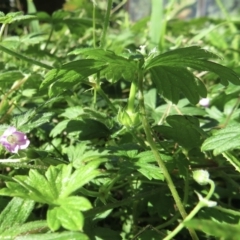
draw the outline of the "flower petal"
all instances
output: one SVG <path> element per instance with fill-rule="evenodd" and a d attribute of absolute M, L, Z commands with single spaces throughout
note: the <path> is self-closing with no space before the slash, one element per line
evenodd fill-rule
<path fill-rule="evenodd" d="M 9 127 L 3 134 L 0 138 L 0 142 L 8 151 L 13 153 L 17 153 L 19 149 L 25 149 L 29 146 L 30 142 L 27 137 L 25 133 L 18 131 L 17 130 L 15 127 Z"/>

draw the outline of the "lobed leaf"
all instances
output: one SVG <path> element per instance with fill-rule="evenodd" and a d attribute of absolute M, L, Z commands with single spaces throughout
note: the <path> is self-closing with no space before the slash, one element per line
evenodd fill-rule
<path fill-rule="evenodd" d="M 19 236 L 15 239 L 18 240 L 67 240 L 65 239 L 77 240 L 81 239 L 82 240 L 89 240 L 89 237 L 83 233 L 79 232 L 66 231 L 64 232 L 53 233 L 37 234 L 30 234 L 23 236 Z"/>
<path fill-rule="evenodd" d="M 234 123 L 229 125 L 225 128 L 217 131 L 210 137 L 206 139 L 203 143 L 201 148 L 203 152 L 204 151 L 213 150 L 214 155 L 217 155 L 224 152 L 232 149 L 239 148 L 240 146 L 239 137 L 240 139 L 240 127 L 238 123 Z"/>
<path fill-rule="evenodd" d="M 191 228 L 202 231 L 207 234 L 211 236 L 217 237 L 217 239 L 228 240 L 238 240 L 240 235 L 240 230 L 239 225 L 235 224 L 231 224 L 214 222 L 211 220 L 196 219 L 192 219 L 192 220 L 185 222 L 184 225 L 190 228 Z"/>
<path fill-rule="evenodd" d="M 16 197 L 11 200 L 1 213 L 0 216 L 0 232 L 2 233 L 9 228 L 14 226 L 23 224 L 27 219 L 31 213 L 34 207 L 34 201 L 30 200 L 26 200 Z"/>
<path fill-rule="evenodd" d="M 134 60 L 131 60 L 117 55 L 113 52 L 108 50 L 98 49 L 90 49 L 84 48 L 86 49 L 77 49 L 69 53 L 70 54 L 74 54 L 78 55 L 79 54 L 91 58 L 105 62 L 108 66 L 104 69 L 103 69 L 102 73 L 106 78 L 109 81 L 113 83 L 123 78 L 128 81 L 132 81 L 136 78 L 138 69 L 137 64 Z"/>
<path fill-rule="evenodd" d="M 181 93 L 185 95 L 185 96 L 190 102 L 194 104 L 198 103 L 200 96 L 205 98 L 207 93 L 206 89 L 202 84 L 199 89 L 200 81 L 195 78 L 193 74 L 187 70 L 179 67 L 159 66 L 160 67 L 155 67 L 150 70 L 151 75 L 152 79 L 156 86 L 159 93 L 174 103 L 178 102 Z"/>
<path fill-rule="evenodd" d="M 44 232 L 49 230 L 48 226 L 46 221 L 35 221 L 31 222 L 27 222 L 27 223 L 16 226 L 17 225 L 13 225 L 0 234 L 0 240 L 1 238 L 3 239 L 7 237 L 13 239 L 20 239 L 25 235 L 29 236 L 30 234 L 28 233 L 40 232 Z"/>
<path fill-rule="evenodd" d="M 55 96 L 61 93 L 65 90 L 67 89 L 71 89 L 72 91 L 73 86 L 84 81 L 87 77 L 93 74 L 98 72 L 103 69 L 107 66 L 105 62 L 92 59 L 86 59 L 84 60 L 78 60 L 67 63 L 62 65 L 63 66 L 59 69 L 53 69 L 48 72 L 44 80 L 40 86 L 40 89 L 48 89 L 49 87 L 49 92 L 50 96 Z"/>
<path fill-rule="evenodd" d="M 191 116 L 171 115 L 166 118 L 167 123 L 171 126 L 158 126 L 154 128 L 157 132 L 167 138 L 169 138 L 175 141 L 185 148 L 189 150 L 196 147 L 200 147 L 202 142 L 205 135 L 204 131 L 199 127 L 199 122 L 197 118 Z"/>
<path fill-rule="evenodd" d="M 206 97 L 207 93 L 206 89 L 203 83 L 194 77 L 187 69 L 188 67 L 196 70 L 205 71 L 209 71 L 213 72 L 219 76 L 223 85 L 227 85 L 229 81 L 236 85 L 240 85 L 240 79 L 238 75 L 232 70 L 219 64 L 206 60 L 209 58 L 214 58 L 218 57 L 214 54 L 198 47 L 195 46 L 173 50 L 153 57 L 150 56 L 146 61 L 144 67 L 145 73 L 150 72 L 152 80 L 156 85 L 159 93 L 174 103 L 178 102 L 180 93 L 182 93 L 191 103 L 196 104 L 199 100 L 199 96 Z"/>

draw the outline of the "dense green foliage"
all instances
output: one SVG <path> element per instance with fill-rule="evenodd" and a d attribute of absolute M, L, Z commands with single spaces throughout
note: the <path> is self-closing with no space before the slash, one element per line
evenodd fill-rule
<path fill-rule="evenodd" d="M 173 0 L 167 8 L 155 11 L 161 1 L 152 1 L 152 15 L 133 23 L 129 19 L 129 15 L 123 10 L 111 14 L 112 0 L 95 5 L 89 1 L 79 0 L 80 9 L 73 11 L 56 10 L 51 16 L 42 12 L 31 15 L 24 15 L 20 12 L 6 14 L 0 13 L 0 135 L 11 125 L 26 134 L 30 142 L 30 146 L 14 154 L 1 147 L 0 230 L 0 239 L 45 239 L 101 239 L 106 240 L 131 239 L 135 240 L 174 239 L 236 239 L 240 236 L 239 217 L 240 140 L 240 115 L 239 21 L 232 21 L 224 10 L 226 21 L 207 17 L 181 21 L 173 16 L 172 9 Z M 211 102 L 204 107 L 199 101 L 205 97 Z M 155 22 L 159 16 L 162 23 L 160 28 Z"/>

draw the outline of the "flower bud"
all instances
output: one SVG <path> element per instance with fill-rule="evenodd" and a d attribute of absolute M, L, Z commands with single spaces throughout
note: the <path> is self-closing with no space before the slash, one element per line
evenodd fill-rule
<path fill-rule="evenodd" d="M 202 98 L 201 100 L 200 98 L 199 105 L 201 105 L 203 107 L 209 107 L 210 101 L 210 99 L 208 98 Z"/>
<path fill-rule="evenodd" d="M 202 195 L 195 191 L 198 197 L 200 202 L 201 202 L 204 207 L 213 207 L 217 206 L 217 202 L 213 201 L 207 199 L 202 197 Z"/>
<path fill-rule="evenodd" d="M 139 124 L 140 122 L 139 113 L 135 113 L 130 110 L 128 110 L 120 109 L 118 113 L 117 119 L 119 123 L 127 127 L 133 127 Z"/>
<path fill-rule="evenodd" d="M 198 184 L 203 185 L 207 185 L 209 182 L 209 173 L 205 170 L 195 170 L 197 171 L 193 171 L 193 178 Z"/>

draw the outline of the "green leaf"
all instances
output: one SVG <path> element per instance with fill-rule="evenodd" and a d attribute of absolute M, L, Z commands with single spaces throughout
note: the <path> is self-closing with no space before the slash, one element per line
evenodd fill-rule
<path fill-rule="evenodd" d="M 49 95 L 51 96 L 55 96 L 61 93 L 65 90 L 67 89 L 71 89 L 72 91 L 73 86 L 84 81 L 87 77 L 93 74 L 98 72 L 106 67 L 106 63 L 102 61 L 97 61 L 92 59 L 88 59 L 82 60 L 83 59 L 79 60 L 78 60 L 67 63 L 62 65 L 61 69 L 53 69 L 47 73 L 46 77 L 45 78 L 40 87 L 42 89 L 48 89 L 49 87 Z"/>
<path fill-rule="evenodd" d="M 6 182 L 7 188 L 0 189 L 0 195 L 13 196 L 17 196 L 23 198 L 31 199 L 41 203 L 46 203 L 50 205 L 55 205 L 58 199 L 62 199 L 67 197 L 75 191 L 80 188 L 87 183 L 97 176 L 102 173 L 96 169 L 103 160 L 101 159 L 96 160 L 92 161 L 87 164 L 82 166 L 78 169 L 72 173 L 72 169 L 71 165 L 65 165 L 61 164 L 57 166 L 50 166 L 45 175 L 45 176 L 41 174 L 36 170 L 31 169 L 29 172 L 29 176 L 21 176 L 19 175 L 12 178 L 17 182 Z"/>
<path fill-rule="evenodd" d="M 166 52 L 162 54 L 156 56 L 147 60 L 145 65 L 145 69 L 149 69 L 156 66 L 176 66 L 187 67 L 186 62 L 187 61 L 192 60 L 193 63 L 199 59 L 215 58 L 219 58 L 214 54 L 208 51 L 196 46 L 190 46 L 192 47 L 181 48 Z"/>
<path fill-rule="evenodd" d="M 59 199 L 58 202 L 61 206 L 64 206 L 64 208 L 74 209 L 78 211 L 84 211 L 88 210 L 92 208 L 92 206 L 89 200 L 83 197 L 77 196 L 70 196 L 68 197 L 63 199 Z"/>
<path fill-rule="evenodd" d="M 80 143 L 75 146 L 72 145 L 68 147 L 67 152 L 68 157 L 69 161 L 73 164 L 74 167 L 74 162 L 76 161 L 80 161 L 81 163 L 82 159 L 82 158 L 87 148 L 87 145 L 83 142 Z"/>
<path fill-rule="evenodd" d="M 215 73 L 221 78 L 222 84 L 227 85 L 229 81 L 236 85 L 240 85 L 240 78 L 235 72 L 228 68 L 216 63 L 206 60 L 208 58 L 216 58 L 216 55 L 198 47 L 190 47 L 179 49 L 174 50 L 158 55 L 154 57 L 150 56 L 146 61 L 145 66 L 145 72 L 150 71 L 153 80 L 156 85 L 158 90 L 162 95 L 170 100 L 174 103 L 177 103 L 179 98 L 179 93 L 183 93 L 188 99 L 191 103 L 196 104 L 199 99 L 199 95 L 202 97 L 206 97 L 207 91 L 202 82 L 194 77 L 187 69 L 187 67 L 202 71 L 210 71 Z"/>
<path fill-rule="evenodd" d="M 89 237 L 83 233 L 77 232 L 72 232 L 68 231 L 66 232 L 54 233 L 36 234 L 30 234 L 23 236 L 19 236 L 15 239 L 18 240 L 65 240 L 69 239 L 74 240 L 89 240 Z"/>
<path fill-rule="evenodd" d="M 52 191 L 56 193 L 57 197 L 59 197 L 59 196 L 63 190 L 64 189 L 68 186 L 68 180 L 70 177 L 72 173 L 72 167 L 69 163 L 69 165 L 65 165 L 61 164 L 62 165 L 54 166 L 50 166 L 45 174 L 46 177 L 51 187 Z"/>
<path fill-rule="evenodd" d="M 109 128 L 109 129 L 113 127 L 113 122 L 111 118 L 105 114 L 90 108 L 84 108 L 83 111 L 84 109 L 84 114 L 80 115 L 82 118 L 91 119 L 98 121 L 102 123 Z"/>
<path fill-rule="evenodd" d="M 137 64 L 134 60 L 130 60 L 125 58 L 121 56 L 116 55 L 114 52 L 108 50 L 98 49 L 77 49 L 73 51 L 68 54 L 72 54 L 88 56 L 90 58 L 101 60 L 107 64 L 107 68 L 103 69 L 102 73 L 106 78 L 109 81 L 113 83 L 123 78 L 128 81 L 133 81 L 131 80 L 136 79 L 137 71 L 138 71 Z"/>
<path fill-rule="evenodd" d="M 25 61 L 31 64 L 32 65 L 34 64 L 41 67 L 48 69 L 52 69 L 52 67 L 44 63 L 38 61 L 32 58 L 29 58 L 23 55 L 11 50 L 11 49 L 4 47 L 1 43 L 0 45 L 0 50 L 10 55 Z"/>
<path fill-rule="evenodd" d="M 152 79 L 156 86 L 159 93 L 174 103 L 177 103 L 179 99 L 181 93 L 185 95 L 185 96 L 191 103 L 196 104 L 199 102 L 200 97 L 206 97 L 206 91 L 203 87 L 199 80 L 195 78 L 193 74 L 184 68 L 176 67 L 162 66 L 158 66 L 160 67 L 155 67 L 150 70 L 151 75 Z"/>
<path fill-rule="evenodd" d="M 240 172 L 240 163 L 239 159 L 234 156 L 230 153 L 229 152 L 225 152 L 222 154 L 229 163 L 234 166 L 237 171 Z"/>
<path fill-rule="evenodd" d="M 70 119 L 74 119 L 78 117 L 82 114 L 83 114 L 83 110 L 82 106 L 74 106 L 64 109 L 64 111 L 60 116 Z"/>
<path fill-rule="evenodd" d="M 2 233 L 7 229 L 14 226 L 19 225 L 20 225 L 25 222 L 31 213 L 34 207 L 34 201 L 30 200 L 24 200 L 20 198 L 17 197 L 12 199 L 1 213 L 0 216 L 0 232 Z"/>
<path fill-rule="evenodd" d="M 88 162 L 94 160 L 100 159 L 101 158 L 103 162 L 105 157 L 105 160 L 108 156 L 108 152 L 107 150 L 103 151 L 100 154 L 98 150 L 89 150 L 87 145 L 86 142 L 82 142 L 74 146 L 69 146 L 66 153 L 67 153 L 69 160 L 72 164 L 72 165 L 75 169 L 79 169 L 80 168 Z"/>
<path fill-rule="evenodd" d="M 154 179 L 158 180 L 162 180 L 163 182 L 164 178 L 163 174 L 161 170 L 158 166 L 151 165 L 153 164 L 136 163 L 135 166 L 138 166 L 137 171 L 141 173 L 143 175 L 150 180 Z"/>
<path fill-rule="evenodd" d="M 5 82 L 9 84 L 10 82 L 11 84 L 17 80 L 20 80 L 25 76 L 19 71 L 14 70 L 16 71 L 12 71 L 2 72 L 0 74 L 0 82 Z"/>
<path fill-rule="evenodd" d="M 11 122 L 12 124 L 13 125 L 18 127 L 18 129 L 26 133 L 31 131 L 31 130 L 36 128 L 44 124 L 45 123 L 50 121 L 50 120 L 54 114 L 54 113 L 49 112 L 43 113 L 36 113 L 36 109 L 32 109 L 27 112 L 23 114 L 16 116 L 14 116 Z"/>
<path fill-rule="evenodd" d="M 7 236 L 9 238 L 16 239 L 20 239 L 20 236 L 18 235 L 23 235 L 27 236 L 31 235 L 28 233 L 33 232 L 44 232 L 50 229 L 48 227 L 46 221 L 35 221 L 33 222 L 29 222 L 18 226 L 14 225 L 7 229 L 5 231 L 1 233 L 0 238 L 0 240 L 2 236 L 2 239 L 6 238 L 7 240 Z"/>
<path fill-rule="evenodd" d="M 72 209 L 68 207 L 70 206 L 65 207 L 65 205 L 61 205 L 61 207 L 57 208 L 57 217 L 61 223 L 62 226 L 66 229 L 74 231 L 81 231 L 83 227 L 84 223 L 84 217 L 82 213 L 74 208 Z"/>
<path fill-rule="evenodd" d="M 47 180 L 42 174 L 38 173 L 38 171 L 32 169 L 29 171 L 29 175 L 28 177 L 24 176 L 15 176 L 13 179 L 20 184 L 20 185 L 28 190 L 28 197 L 38 202 L 43 203 L 53 203 L 57 196 L 56 190 L 52 188 L 51 183 L 47 181 Z"/>
<path fill-rule="evenodd" d="M 23 12 L 11 12 L 9 13 L 4 16 L 0 16 L 0 23 L 7 24 L 9 24 L 17 21 L 30 20 L 36 19 L 36 17 L 32 15 L 23 15 Z"/>
<path fill-rule="evenodd" d="M 50 206 L 47 212 L 47 223 L 49 227 L 52 231 L 55 231 L 59 229 L 61 225 L 61 223 L 57 216 L 58 211 L 58 207 L 54 207 Z"/>
<path fill-rule="evenodd" d="M 69 178 L 67 182 L 67 185 L 61 189 L 61 194 L 60 192 L 59 198 L 65 198 L 75 191 L 80 188 L 84 185 L 89 182 L 93 179 L 101 174 L 101 172 L 97 169 L 96 169 L 103 160 L 102 159 L 98 159 L 93 161 L 92 161 L 85 165 L 84 165 L 76 170 L 74 172 Z"/>
<path fill-rule="evenodd" d="M 169 138 L 179 143 L 180 145 L 189 150 L 195 147 L 200 147 L 202 142 L 205 135 L 204 131 L 199 127 L 199 122 L 197 118 L 191 116 L 171 115 L 173 116 L 168 116 L 166 119 L 167 123 L 172 127 L 164 126 L 158 126 L 154 128 L 157 132 L 167 138 Z"/>
<path fill-rule="evenodd" d="M 5 196 L 19 197 L 24 199 L 28 199 L 28 190 L 24 187 L 15 182 L 6 182 L 6 187 L 8 188 L 4 188 L 0 189 L 0 195 Z"/>
<path fill-rule="evenodd" d="M 228 124 L 226 128 L 216 131 L 212 136 L 206 139 L 202 145 L 202 151 L 214 150 L 213 151 L 214 155 L 217 155 L 223 152 L 233 149 L 239 148 L 240 146 L 239 137 L 240 139 L 240 127 L 238 123 L 234 123 L 232 124 Z"/>
<path fill-rule="evenodd" d="M 211 220 L 194 219 L 184 223 L 187 227 L 202 231 L 207 234 L 211 236 L 217 237 L 217 239 L 228 240 L 238 240 L 240 235 L 240 230 L 239 225 L 230 224 L 224 223 L 219 223 L 211 221 Z"/>
<path fill-rule="evenodd" d="M 65 120 L 56 125 L 54 129 L 51 131 L 50 135 L 54 137 L 61 133 L 62 133 L 63 130 L 67 132 L 68 133 L 74 133 L 78 135 L 80 140 L 89 140 L 97 138 L 107 137 L 110 135 L 110 131 L 105 125 L 98 121 L 91 119 L 84 119 L 82 120 Z"/>
<path fill-rule="evenodd" d="M 62 226 L 66 229 L 76 231 L 82 230 L 82 229 L 84 222 L 84 218 L 82 213 L 74 208 L 70 208 L 70 206 L 68 205 L 63 205 L 65 204 L 62 205 L 54 208 L 50 207 L 47 212 L 47 218 L 48 224 L 51 229 L 51 230 L 55 231 L 57 230 Z"/>

